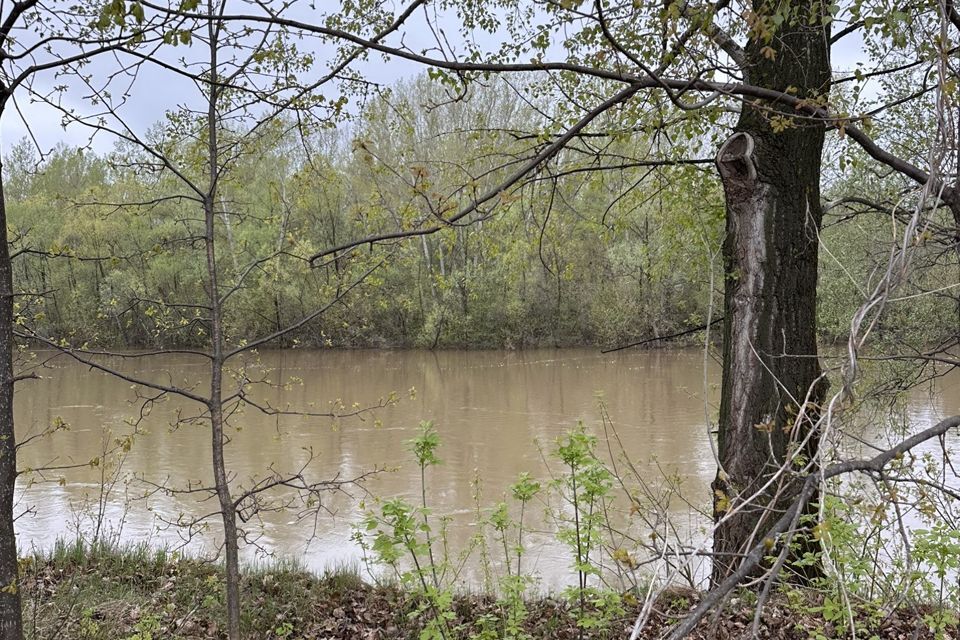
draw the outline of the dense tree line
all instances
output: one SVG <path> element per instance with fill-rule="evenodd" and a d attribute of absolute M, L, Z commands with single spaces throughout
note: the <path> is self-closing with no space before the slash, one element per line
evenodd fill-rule
<path fill-rule="evenodd" d="M 393 247 L 390 258 L 361 288 L 312 324 L 282 339 L 281 346 L 392 347 L 527 347 L 569 345 L 615 346 L 677 334 L 702 325 L 712 302 L 709 271 L 721 268 L 712 252 L 722 232 L 722 201 L 708 161 L 592 172 L 593 160 L 572 151 L 500 204 L 496 217 Z M 477 88 L 459 102 L 424 76 L 392 87 L 368 103 L 349 126 L 309 131 L 282 120 L 256 136 L 224 188 L 219 250 L 225 277 L 235 277 L 255 258 L 279 251 L 280 259 L 257 267 L 226 317 L 229 338 L 238 342 L 280 328 L 320 304 L 371 263 L 367 259 L 338 260 L 315 269 L 304 259 L 316 250 L 394 226 L 411 226 L 422 213 L 414 198 L 432 192 L 445 201 L 464 202 L 480 184 L 499 179 L 538 125 L 537 108 L 516 102 L 514 90 L 502 83 Z M 14 247 L 32 248 L 16 262 L 16 281 L 21 291 L 47 294 L 25 297 L 16 303 L 19 316 L 46 335 L 98 346 L 167 347 L 201 344 L 206 337 L 196 309 L 176 306 L 177 301 L 195 299 L 202 287 L 202 262 L 181 234 L 183 203 L 176 185 L 167 178 L 144 175 L 138 151 L 128 145 L 101 152 L 61 146 L 41 156 L 27 139 L 12 149 L 5 164 Z M 879 213 L 855 217 L 847 205 L 828 210 L 819 314 L 822 341 L 845 338 L 858 286 L 886 257 L 887 245 L 876 240 L 887 223 Z M 919 299 L 923 311 L 895 307 L 884 321 L 889 340 L 922 344 L 951 336 L 957 308 L 950 294 Z M 618 141 L 624 157 L 651 140 L 633 132 Z M 921 272 L 931 288 L 951 274 L 949 264 Z M 833 186 L 836 193 L 850 192 L 869 177 L 853 175 Z M 185 146 L 178 154 L 198 153 Z"/>
<path fill-rule="evenodd" d="M 496 217 L 395 247 L 389 260 L 361 289 L 314 324 L 285 339 L 285 345 L 522 347 L 581 344 L 616 345 L 633 339 L 666 335 L 701 323 L 707 303 L 710 260 L 703 247 L 716 243 L 721 211 L 715 187 L 701 164 L 664 168 L 626 168 L 611 174 L 578 173 L 584 162 L 572 155 L 551 169 L 572 174 L 562 178 L 546 172 L 517 193 L 506 195 Z M 536 111 L 518 106 L 502 84 L 477 91 L 469 100 L 453 102 L 425 77 L 400 85 L 368 105 L 350 131 L 325 130 L 308 132 L 281 121 L 258 135 L 222 189 L 224 224 L 219 227 L 219 251 L 226 278 L 234 277 L 254 258 L 276 251 L 287 255 L 258 269 L 247 282 L 226 320 L 231 339 L 240 340 L 280 327 L 327 298 L 353 274 L 369 266 L 367 260 L 338 261 L 313 269 L 303 258 L 316 250 L 397 224 L 412 225 L 423 212 L 414 200 L 421 194 L 444 199 L 446 206 L 470 198 L 469 189 L 502 177 L 504 165 L 523 151 L 523 135 L 535 128 Z M 24 256 L 17 264 L 17 282 L 26 291 L 58 293 L 22 302 L 19 311 L 44 333 L 93 344 L 128 347 L 190 345 L 205 339 L 192 311 L 169 304 L 196 297 L 202 264 L 187 242 L 178 242 L 183 206 L 174 183 L 144 175 L 135 150 L 119 147 L 104 154 L 61 146 L 41 160 L 25 141 L 11 153 L 5 168 L 11 184 L 11 218 L 19 246 L 42 247 L 49 255 Z M 644 142 L 636 135 L 621 142 L 625 147 Z"/>

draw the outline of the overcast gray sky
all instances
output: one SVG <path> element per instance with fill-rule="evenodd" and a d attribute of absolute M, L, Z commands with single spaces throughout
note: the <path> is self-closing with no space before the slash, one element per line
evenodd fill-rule
<path fill-rule="evenodd" d="M 124 105 L 122 113 L 127 122 L 138 132 L 142 132 L 163 119 L 165 112 L 182 104 L 197 104 L 200 95 L 196 87 L 187 79 L 150 67 L 136 82 L 128 102 Z M 77 123 L 62 127 L 62 114 L 53 107 L 31 101 L 24 91 L 19 95 L 17 104 L 24 118 L 15 109 L 8 109 L 0 125 L 0 146 L 4 153 L 14 144 L 29 134 L 24 119 L 30 122 L 30 128 L 41 149 L 47 150 L 60 143 L 71 145 L 87 144 L 91 130 Z M 395 58 L 386 62 L 377 54 L 355 65 L 368 80 L 387 85 L 422 72 L 423 68 L 415 63 Z M 858 35 L 850 35 L 834 47 L 834 69 L 850 70 L 859 62 L 866 62 Z M 390 40 L 394 43 L 402 41 L 415 50 L 427 48 L 435 40 L 419 15 L 405 30 Z M 64 80 L 49 73 L 36 79 L 35 86 L 42 90 L 47 90 Z M 94 74 L 116 68 L 116 61 L 105 58 L 92 64 L 86 71 Z M 70 105 L 83 114 L 91 109 L 78 94 L 67 91 L 66 97 Z M 114 142 L 109 136 L 101 134 L 95 139 L 94 148 L 99 151 L 109 150 Z M 452 34 L 456 34 L 457 26 L 454 18 L 448 16 L 442 19 L 443 26 Z M 179 47 L 168 52 L 171 60 L 187 53 L 189 48 Z M 497 46 L 496 37 L 488 36 L 492 48 Z M 319 61 L 325 59 L 324 51 L 317 51 Z M 562 51 L 558 49 L 553 52 L 556 58 L 562 57 Z"/>

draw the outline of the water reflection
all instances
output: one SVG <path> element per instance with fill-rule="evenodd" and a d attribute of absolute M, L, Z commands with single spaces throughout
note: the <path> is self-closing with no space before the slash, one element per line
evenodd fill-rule
<path fill-rule="evenodd" d="M 444 442 L 439 454 L 444 463 L 429 473 L 429 498 L 436 513 L 452 515 L 451 540 L 466 542 L 476 529 L 473 479 L 481 477 L 485 504 L 497 501 L 522 470 L 546 478 L 543 456 L 558 436 L 581 420 L 594 430 L 599 423 L 598 392 L 616 426 L 628 456 L 655 481 L 662 473 L 677 474 L 687 497 L 706 502 L 715 469 L 705 422 L 702 359 L 697 351 L 626 352 L 602 356 L 593 350 L 542 350 L 521 352 L 321 351 L 275 351 L 263 353 L 246 373 L 252 380 L 265 375 L 274 386 L 258 385 L 253 392 L 258 401 L 283 410 L 327 411 L 332 403 L 372 405 L 396 391 L 400 403 L 350 419 L 265 415 L 251 408 L 234 417 L 227 462 L 239 485 L 247 486 L 270 467 L 291 471 L 313 458 L 309 478 L 356 477 L 377 466 L 395 469 L 374 478 L 366 487 L 373 495 L 419 497 L 419 473 L 405 445 L 421 420 L 433 420 Z M 23 450 L 21 466 L 82 464 L 101 454 L 105 430 L 125 434 L 143 406 L 130 384 L 60 358 L 41 380 L 24 384 L 16 399 L 16 416 L 21 439 L 62 418 L 70 427 Z M 180 417 L 199 414 L 200 405 L 172 397 L 152 407 L 140 425 L 144 431 L 124 462 L 125 470 L 153 483 L 209 483 L 209 431 L 202 423 L 173 426 Z M 317 520 L 316 539 L 307 545 L 314 521 L 297 523 L 292 512 L 264 514 L 258 543 L 267 550 L 300 558 L 314 570 L 360 557 L 358 548 L 350 541 L 351 525 L 359 519 L 360 491 L 351 496 L 332 497 L 327 505 L 333 513 Z M 58 537 L 73 538 L 84 496 L 96 498 L 102 469 L 89 465 L 46 475 L 50 482 L 22 486 L 20 509 L 31 509 L 17 522 L 21 547 L 46 546 Z M 146 500 L 130 500 L 145 490 L 142 482 L 117 485 L 105 507 L 107 519 L 128 540 L 180 544 L 182 531 L 162 525 L 161 521 L 210 513 L 212 506 L 189 496 L 154 495 Z M 178 354 L 139 360 L 113 360 L 108 364 L 134 375 L 158 381 L 194 385 L 204 381 L 204 361 Z M 531 535 L 532 553 L 527 567 L 539 571 L 549 586 L 568 582 L 569 556 L 547 535 Z M 950 413 L 960 407 L 960 385 L 948 385 L 949 392 L 918 404 L 917 417 L 927 423 L 931 413 Z M 215 548 L 217 526 L 189 542 L 196 552 Z M 700 521 L 678 500 L 674 507 L 691 529 Z M 708 391 L 706 412 L 714 413 L 715 388 Z M 708 371 L 711 384 L 718 380 L 718 371 Z M 537 527 L 548 527 L 541 514 Z"/>

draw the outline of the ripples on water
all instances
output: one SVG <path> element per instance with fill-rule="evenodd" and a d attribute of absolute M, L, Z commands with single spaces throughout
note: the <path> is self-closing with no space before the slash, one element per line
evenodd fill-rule
<path fill-rule="evenodd" d="M 325 351 L 272 351 L 260 355 L 271 382 L 303 380 L 286 390 L 260 387 L 255 396 L 277 408 L 326 411 L 331 401 L 367 406 L 396 391 L 401 402 L 363 417 L 339 420 L 294 416 L 270 417 L 249 408 L 232 422 L 240 427 L 228 448 L 228 466 L 242 484 L 271 466 L 293 470 L 314 454 L 313 478 L 354 477 L 374 467 L 395 468 L 367 483 L 371 494 L 419 499 L 419 472 L 406 448 L 420 420 L 432 420 L 440 433 L 442 464 L 429 472 L 429 499 L 436 514 L 451 515 L 450 540 L 464 542 L 477 531 L 473 479 L 481 478 L 485 505 L 497 502 L 522 470 L 545 481 L 550 478 L 543 457 L 558 437 L 581 420 L 592 430 L 599 426 L 598 394 L 615 424 L 627 454 L 656 485 L 665 473 L 679 477 L 684 497 L 705 505 L 715 470 L 704 413 L 714 414 L 719 370 L 707 371 L 711 386 L 704 397 L 702 355 L 695 351 L 624 352 L 602 356 L 593 350 L 547 350 L 519 352 Z M 16 398 L 16 419 L 21 439 L 61 417 L 71 428 L 22 451 L 21 467 L 86 462 L 100 454 L 103 428 L 122 434 L 129 431 L 126 421 L 140 411 L 131 385 L 62 359 L 40 380 L 24 384 Z M 199 407 L 173 398 L 153 408 L 123 468 L 153 482 L 209 481 L 209 429 L 197 424 L 170 430 L 178 407 L 195 412 Z M 360 550 L 350 539 L 353 524 L 360 518 L 359 495 L 333 497 L 328 505 L 334 513 L 320 518 L 315 540 L 306 545 L 313 523 L 297 523 L 290 513 L 265 514 L 257 543 L 278 554 L 297 557 L 315 570 L 360 560 Z M 74 538 L 78 508 L 85 495 L 96 497 L 101 472 L 90 466 L 62 473 L 66 483 L 50 482 L 21 487 L 20 507 L 33 509 L 17 522 L 21 548 L 49 546 L 57 537 Z M 197 516 L 213 509 L 191 497 L 155 496 L 146 501 L 125 499 L 143 492 L 142 483 L 120 484 L 106 506 L 107 521 L 122 529 L 122 540 L 180 545 L 182 533 L 159 524 L 156 514 Z M 569 553 L 550 536 L 543 509 L 536 509 L 527 543 L 529 553 L 523 569 L 538 572 L 545 588 L 571 583 Z M 141 377 L 190 384 L 202 379 L 203 362 L 172 355 L 109 364 Z M 960 408 L 960 378 L 952 377 L 939 397 L 918 397 L 911 407 L 912 417 L 921 425 Z M 677 500 L 670 504 L 681 527 L 695 537 L 704 522 L 690 507 Z M 210 531 L 189 541 L 193 551 L 211 550 L 216 544 L 218 523 L 213 520 Z M 479 571 L 473 566 L 467 573 L 467 583 L 479 583 Z"/>

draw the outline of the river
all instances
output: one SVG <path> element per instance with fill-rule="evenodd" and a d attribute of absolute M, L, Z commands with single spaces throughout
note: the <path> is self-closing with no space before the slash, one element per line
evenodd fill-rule
<path fill-rule="evenodd" d="M 428 472 L 428 498 L 434 515 L 450 515 L 449 538 L 459 547 L 476 532 L 475 478 L 481 478 L 483 506 L 498 501 L 520 472 L 527 471 L 546 482 L 558 469 L 548 458 L 555 440 L 579 422 L 600 433 L 600 398 L 621 439 L 623 449 L 655 488 L 674 480 L 692 505 L 674 499 L 669 506 L 686 535 L 696 536 L 703 522 L 694 507 L 706 505 L 715 469 L 705 415 L 715 416 L 719 370 L 713 362 L 708 366 L 704 390 L 703 353 L 695 350 L 635 351 L 604 355 L 589 349 L 517 351 L 267 351 L 245 373 L 250 378 L 266 377 L 272 384 L 253 385 L 257 402 L 292 411 L 324 412 L 334 403 L 368 408 L 395 392 L 398 403 L 349 418 L 265 415 L 251 407 L 233 418 L 227 462 L 237 484 L 246 486 L 272 468 L 290 472 L 311 459 L 309 478 L 353 478 L 375 468 L 388 468 L 348 495 L 331 496 L 319 518 L 298 522 L 293 511 L 262 514 L 261 521 L 246 524 L 258 544 L 245 548 L 248 560 L 266 552 L 296 558 L 315 571 L 360 560 L 360 548 L 350 539 L 364 500 L 369 507 L 373 496 L 420 498 L 420 475 L 407 446 L 421 420 L 433 420 L 441 439 L 440 464 Z M 49 547 L 56 538 L 75 539 L 78 529 L 89 532 L 100 493 L 103 465 L 85 465 L 102 452 L 106 429 L 115 437 L 131 432 L 144 404 L 131 384 L 60 357 L 38 371 L 43 379 L 21 383 L 14 403 L 20 441 L 61 420 L 69 427 L 32 443 L 21 451 L 21 467 L 83 465 L 28 477 L 20 484 L 18 528 L 20 548 Z M 189 482 L 209 484 L 210 428 L 176 420 L 197 414 L 198 404 L 171 398 L 150 406 L 110 495 L 103 502 L 105 528 L 121 540 L 173 546 L 209 553 L 216 547 L 218 523 L 191 536 L 163 522 L 208 514 L 214 507 L 193 494 L 146 494 L 155 483 L 184 488 Z M 548 587 L 570 582 L 570 554 L 549 533 L 547 519 L 539 512 L 531 520 L 527 571 L 534 571 Z M 204 378 L 204 361 L 181 355 L 163 355 L 140 359 L 108 359 L 103 362 L 136 377 L 179 384 L 199 384 Z M 935 396 L 919 392 L 911 398 L 910 415 L 921 426 L 960 408 L 960 377 L 952 376 Z M 464 573 L 466 582 L 478 583 L 477 570 Z"/>

